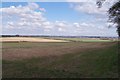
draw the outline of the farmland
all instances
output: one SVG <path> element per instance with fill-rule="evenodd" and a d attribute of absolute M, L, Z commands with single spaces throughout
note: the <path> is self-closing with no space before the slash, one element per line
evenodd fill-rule
<path fill-rule="evenodd" d="M 115 40 L 109 39 L 105 39 L 107 40 L 96 38 L 54 38 L 52 39 L 63 40 L 75 42 L 113 42 Z"/>
<path fill-rule="evenodd" d="M 66 42 L 68 41 L 61 40 L 49 39 L 41 38 L 37 38 L 27 37 L 29 38 L 23 37 L 4 37 L 6 38 L 2 38 L 2 42 Z"/>
<path fill-rule="evenodd" d="M 35 41 L 31 42 L 26 39 L 26 41 L 20 40 L 19 42 L 19 40 L 11 42 L 3 42 L 2 46 L 3 70 L 3 78 L 84 78 L 89 77 L 112 78 L 117 78 L 118 76 L 118 55 L 117 50 L 118 52 L 118 47 L 117 42 L 108 40 L 101 41 L 99 40 L 91 40 L 91 41 L 87 39 L 86 41 L 81 41 L 81 39 L 63 38 L 60 39 L 49 39 L 53 41 L 49 41 L 43 42 Z"/>

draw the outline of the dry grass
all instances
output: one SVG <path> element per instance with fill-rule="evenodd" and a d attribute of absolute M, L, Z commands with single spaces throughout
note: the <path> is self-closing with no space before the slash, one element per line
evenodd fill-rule
<path fill-rule="evenodd" d="M 112 45 L 108 43 L 82 43 L 78 42 L 62 43 L 30 43 L 22 42 L 20 43 L 3 43 L 3 59 L 8 60 L 16 60 L 27 59 L 35 57 L 51 56 L 56 56 L 64 54 L 73 53 L 80 52 L 91 49 L 99 49 L 103 48 L 107 46 L 108 46 Z"/>

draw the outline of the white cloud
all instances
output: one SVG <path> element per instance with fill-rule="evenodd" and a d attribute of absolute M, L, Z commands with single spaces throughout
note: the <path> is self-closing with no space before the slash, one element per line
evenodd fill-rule
<path fill-rule="evenodd" d="M 80 27 L 80 24 L 78 23 L 73 23 L 73 27 L 74 26 L 78 28 Z"/>
<path fill-rule="evenodd" d="M 13 26 L 14 25 L 13 22 L 8 22 L 8 25 Z"/>
<path fill-rule="evenodd" d="M 58 28 L 58 31 L 62 31 L 60 32 L 66 31 L 66 30 L 62 28 Z"/>
<path fill-rule="evenodd" d="M 40 6 L 35 3 L 28 3 L 27 7 L 28 7 L 33 10 L 40 8 L 38 7 Z"/>
<path fill-rule="evenodd" d="M 18 5 L 20 6 L 11 6 L 6 8 L 2 8 L 3 18 L 3 20 L 5 23 L 3 26 L 4 31 L 6 29 L 18 29 L 18 30 L 20 29 L 24 31 L 24 30 L 31 29 L 33 30 L 40 29 L 46 32 L 52 31 L 55 27 L 58 31 L 62 32 L 60 31 L 65 31 L 65 27 L 68 25 L 63 21 L 57 21 L 54 23 L 53 23 L 49 21 L 44 17 L 44 13 L 41 13 L 44 11 L 45 13 L 45 9 L 44 8 L 40 8 L 36 3 L 28 3 L 28 5 L 24 6 Z M 41 11 L 38 12 L 34 11 L 37 9 Z M 9 17 L 12 19 L 8 19 L 8 17 Z M 7 18 L 8 20 L 6 21 Z"/>
<path fill-rule="evenodd" d="M 39 8 L 40 11 L 46 12 L 46 9 L 44 8 Z"/>
<path fill-rule="evenodd" d="M 70 5 L 70 7 L 79 12 L 83 12 L 89 14 L 93 14 L 93 15 L 97 14 L 102 15 L 106 15 L 106 14 L 108 10 L 114 3 L 118 1 L 119 0 L 105 0 L 103 3 L 101 8 L 98 8 L 97 4 L 95 3 L 99 0 L 67 0 L 67 2 L 71 2 Z"/>
<path fill-rule="evenodd" d="M 62 21 L 56 21 L 55 25 L 59 27 L 66 27 L 67 25 L 67 23 Z"/>
<path fill-rule="evenodd" d="M 2 8 L 3 15 L 4 13 L 14 15 L 12 14 L 16 15 L 14 14 L 19 14 L 27 12 L 30 12 L 32 10 L 28 7 L 21 7 L 17 6 L 19 7 L 11 6 L 7 8 Z"/>
<path fill-rule="evenodd" d="M 65 0 L 68 2 L 95 2 L 97 0 Z"/>
<path fill-rule="evenodd" d="M 106 6 L 101 7 L 103 8 L 98 8 L 95 2 L 94 3 L 88 2 L 82 2 L 78 3 L 70 3 L 70 7 L 79 12 L 82 12 L 87 14 L 91 14 L 95 15 L 96 14 L 101 15 L 105 15 L 108 9 L 108 7 Z"/>
<path fill-rule="evenodd" d="M 66 2 L 90 2 L 94 3 L 99 0 L 66 0 Z M 117 1 L 119 0 L 105 0 L 104 4 L 106 2 L 110 2 L 108 3 L 112 4 Z"/>
<path fill-rule="evenodd" d="M 44 23 L 43 21 L 42 26 L 44 26 L 44 29 L 48 31 L 49 30 L 53 28 L 54 26 L 52 25 L 54 24 L 48 21 L 45 22 Z"/>
<path fill-rule="evenodd" d="M 63 32 L 67 31 L 67 28 L 69 28 L 71 24 L 70 24 L 65 21 L 56 21 L 54 25 L 54 28 L 55 26 L 58 30 L 59 31 Z"/>
<path fill-rule="evenodd" d="M 47 21 L 45 17 L 44 17 L 42 12 L 37 12 L 33 10 L 38 9 L 39 9 L 39 6 L 35 3 L 28 3 L 28 5 L 26 6 L 20 6 L 22 5 L 18 6 L 13 6 L 5 8 L 2 8 L 3 17 L 3 21 L 5 22 L 9 22 L 5 25 L 3 26 L 8 28 L 9 26 L 13 26 L 12 27 L 17 29 L 17 28 L 21 27 L 22 28 L 27 27 L 25 28 L 29 27 L 33 28 L 31 27 L 37 27 L 35 28 L 40 27 L 45 27 L 41 25 L 43 24 L 42 23 L 48 22 Z M 7 21 L 4 21 L 9 18 L 9 15 L 11 19 Z"/>

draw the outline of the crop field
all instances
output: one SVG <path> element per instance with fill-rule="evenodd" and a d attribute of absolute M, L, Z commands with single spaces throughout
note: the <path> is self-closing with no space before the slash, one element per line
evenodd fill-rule
<path fill-rule="evenodd" d="M 94 41 L 90 42 L 74 41 L 62 40 L 60 39 L 57 43 L 57 40 L 55 38 L 56 42 L 41 42 L 37 41 L 37 42 L 26 41 L 20 40 L 22 41 L 16 41 L 10 42 L 10 41 L 2 43 L 2 63 L 3 69 L 2 67 L 3 73 L 2 71 L 3 78 L 90 78 L 88 77 L 92 78 L 96 77 L 99 78 L 118 78 L 118 43 L 114 41 Z M 52 40 L 54 39 L 49 39 Z"/>
<path fill-rule="evenodd" d="M 39 38 L 25 37 L 3 37 L 5 38 L 0 38 L 1 41 L 2 39 L 2 42 L 67 42 L 69 41 L 62 40 L 48 39 L 43 38 Z"/>

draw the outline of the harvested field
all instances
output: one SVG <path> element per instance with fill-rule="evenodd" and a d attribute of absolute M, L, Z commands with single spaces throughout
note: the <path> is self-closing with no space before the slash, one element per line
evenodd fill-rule
<path fill-rule="evenodd" d="M 3 41 L 1 42 L 69 42 L 64 40 L 59 40 L 49 39 L 39 38 L 35 38 L 27 37 L 29 38 L 23 37 L 8 37 L 0 39 L 1 40 Z"/>

